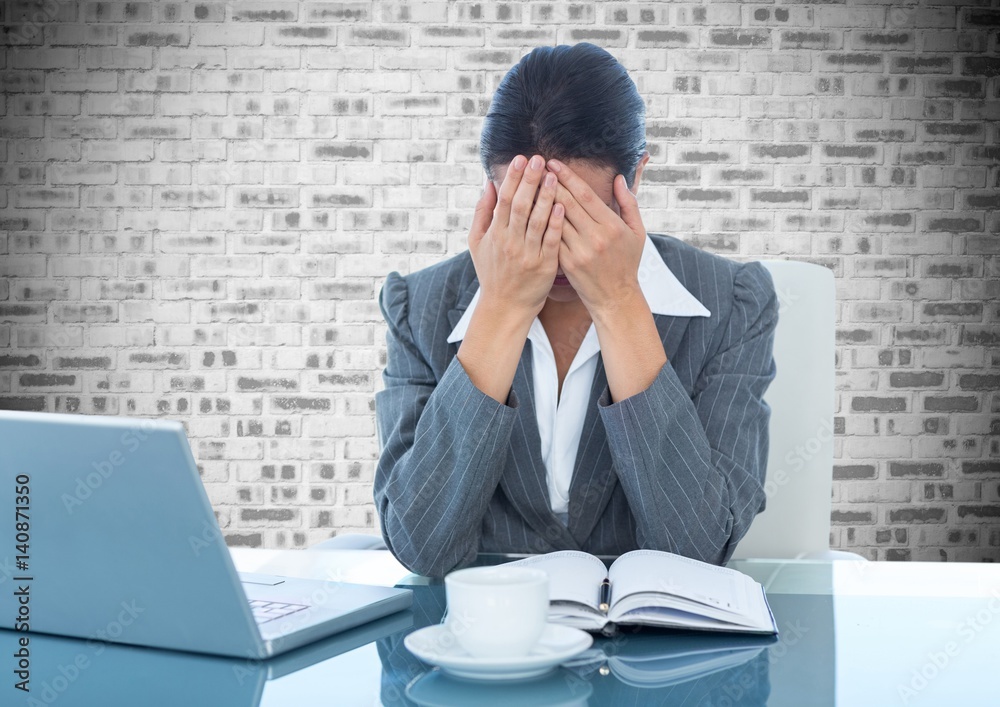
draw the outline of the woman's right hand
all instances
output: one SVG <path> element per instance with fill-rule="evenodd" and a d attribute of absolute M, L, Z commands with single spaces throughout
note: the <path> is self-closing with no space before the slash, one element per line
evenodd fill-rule
<path fill-rule="evenodd" d="M 491 179 L 477 204 L 469 238 L 469 247 L 480 284 L 482 300 L 510 311 L 519 312 L 528 320 L 533 320 L 544 306 L 558 269 L 558 257 L 565 211 L 562 204 L 554 204 L 558 181 L 554 174 L 545 169 L 545 159 L 534 155 L 538 167 L 534 167 L 523 155 L 517 155 L 508 167 L 498 195 Z"/>

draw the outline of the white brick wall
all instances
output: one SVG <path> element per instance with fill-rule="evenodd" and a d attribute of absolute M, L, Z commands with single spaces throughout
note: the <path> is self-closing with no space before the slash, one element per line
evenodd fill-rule
<path fill-rule="evenodd" d="M 305 546 L 339 531 L 376 532 L 370 487 L 376 457 L 372 394 L 381 387 L 385 330 L 375 299 L 386 272 L 418 269 L 461 251 L 482 179 L 476 148 L 482 115 L 502 74 L 534 45 L 590 41 L 610 49 L 630 71 L 648 105 L 649 165 L 639 194 L 646 226 L 736 259 L 793 258 L 820 263 L 836 273 L 838 298 L 838 395 L 832 543 L 877 559 L 1000 560 L 1000 149 L 1000 11 L 997 0 L 968 4 L 930 0 L 905 8 L 877 2 L 844 4 L 440 2 L 0 3 L 0 20 L 11 28 L 0 66 L 0 408 L 167 417 L 183 420 L 229 543 L 270 547 Z"/>

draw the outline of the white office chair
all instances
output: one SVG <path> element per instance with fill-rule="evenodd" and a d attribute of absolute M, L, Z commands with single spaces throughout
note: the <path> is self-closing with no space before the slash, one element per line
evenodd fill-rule
<path fill-rule="evenodd" d="M 785 260 L 760 261 L 771 272 L 779 302 L 779 320 L 775 335 L 774 352 L 777 372 L 763 399 L 771 406 L 768 465 L 765 488 L 768 500 L 764 511 L 758 515 L 734 552 L 733 558 L 788 558 L 866 560 L 859 554 L 829 549 L 833 452 L 833 424 L 835 377 L 835 289 L 833 273 L 826 267 L 806 262 Z M 385 549 L 381 536 L 347 533 L 313 544 L 310 549 Z"/>
<path fill-rule="evenodd" d="M 867 560 L 859 554 L 829 549 L 833 455 L 833 424 L 835 381 L 835 286 L 833 273 L 827 268 L 816 264 L 787 260 L 760 260 L 772 275 L 779 302 L 779 319 L 775 334 L 774 353 L 776 376 L 763 397 L 771 408 L 768 463 L 765 486 L 767 499 L 765 510 L 758 515 L 734 552 L 733 558 L 830 559 Z"/>

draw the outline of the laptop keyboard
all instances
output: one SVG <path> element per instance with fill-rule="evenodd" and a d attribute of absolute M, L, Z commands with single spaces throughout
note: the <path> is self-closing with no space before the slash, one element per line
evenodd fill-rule
<path fill-rule="evenodd" d="M 305 605 L 276 602 L 270 602 L 265 600 L 253 599 L 249 601 L 254 618 L 258 624 L 268 622 L 300 611 L 309 608 Z"/>

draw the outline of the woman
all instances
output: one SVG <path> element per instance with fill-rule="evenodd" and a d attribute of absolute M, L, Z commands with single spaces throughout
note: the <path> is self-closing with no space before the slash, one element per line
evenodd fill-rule
<path fill-rule="evenodd" d="M 761 398 L 777 371 L 771 354 L 778 306 L 771 277 L 759 262 L 742 264 L 644 229 L 635 195 L 647 161 L 643 102 L 625 69 L 601 47 L 582 43 L 534 49 L 506 74 L 495 94 L 480 137 L 481 160 L 489 178 L 477 205 L 466 252 L 406 276 L 389 273 L 378 298 L 388 326 L 385 389 L 376 393 L 376 418 L 381 452 L 375 473 L 374 496 L 386 545 L 410 571 L 438 577 L 472 562 L 478 552 L 543 553 L 567 548 L 614 555 L 638 548 L 660 549 L 723 565 L 763 507 L 770 409 Z"/>

